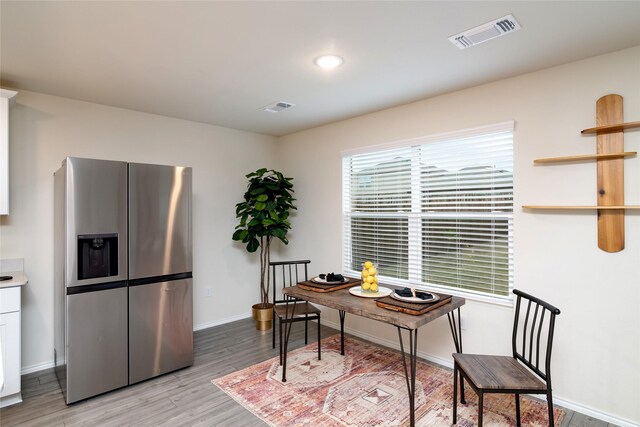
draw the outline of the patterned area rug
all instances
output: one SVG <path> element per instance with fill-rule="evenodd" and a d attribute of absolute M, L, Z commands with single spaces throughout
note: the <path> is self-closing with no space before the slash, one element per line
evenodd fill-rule
<path fill-rule="evenodd" d="M 345 356 L 340 356 L 340 336 L 336 335 L 322 340 L 322 361 L 317 361 L 317 345 L 313 343 L 303 348 L 289 352 L 286 384 L 280 381 L 282 373 L 277 357 L 211 381 L 246 408 L 272 426 L 320 426 L 324 427 L 351 426 L 405 426 L 409 424 L 408 395 L 400 353 L 352 339 L 345 338 Z M 416 384 L 416 426 L 451 426 L 452 390 L 452 371 L 418 361 Z M 484 395 L 484 425 L 489 426 L 515 426 L 515 403 L 513 395 Z M 548 426 L 547 403 L 521 397 L 521 419 L 524 426 Z M 477 424 L 477 398 L 474 392 L 466 385 L 467 405 L 458 405 L 458 426 L 472 426 Z M 560 426 L 565 411 L 555 409 L 555 424 Z"/>

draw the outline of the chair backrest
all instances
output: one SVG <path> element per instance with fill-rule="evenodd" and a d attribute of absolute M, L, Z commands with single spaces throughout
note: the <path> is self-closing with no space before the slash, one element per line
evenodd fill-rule
<path fill-rule="evenodd" d="M 560 314 L 560 310 L 548 303 L 514 288 L 513 293 L 517 296 L 512 341 L 513 357 L 519 360 L 544 380 L 551 389 L 550 368 L 551 355 L 555 322 L 555 317 Z M 544 368 L 540 363 L 541 354 L 544 358 Z"/>
<path fill-rule="evenodd" d="M 272 301 L 274 304 L 283 303 L 287 301 L 282 294 L 281 290 L 286 287 L 295 285 L 299 282 L 308 280 L 308 265 L 311 260 L 298 260 L 294 261 L 284 261 L 270 262 L 269 266 L 271 269 L 271 281 L 273 292 L 273 297 Z"/>

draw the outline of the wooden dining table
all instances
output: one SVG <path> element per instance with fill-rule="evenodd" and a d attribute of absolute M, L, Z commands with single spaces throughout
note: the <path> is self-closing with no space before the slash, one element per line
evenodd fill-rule
<path fill-rule="evenodd" d="M 453 296 L 449 302 L 423 314 L 415 315 L 394 311 L 376 306 L 375 298 L 367 298 L 355 296 L 349 293 L 349 289 L 342 289 L 331 292 L 319 292 L 303 289 L 298 286 L 284 288 L 283 293 L 292 300 L 287 304 L 286 318 L 292 318 L 295 314 L 295 306 L 300 301 L 306 301 L 338 310 L 340 319 L 341 347 L 341 354 L 344 355 L 344 327 L 346 312 L 392 325 L 397 328 L 403 364 L 409 399 L 410 413 L 410 427 L 415 426 L 415 393 L 418 328 L 447 314 L 456 352 L 462 353 L 462 338 L 460 322 L 460 307 L 465 304 L 465 298 Z M 284 334 L 282 381 L 286 383 L 287 348 L 292 322 L 288 322 Z M 404 331 L 408 332 L 408 347 L 405 351 L 403 335 Z M 462 394 L 460 400 L 465 401 Z"/>

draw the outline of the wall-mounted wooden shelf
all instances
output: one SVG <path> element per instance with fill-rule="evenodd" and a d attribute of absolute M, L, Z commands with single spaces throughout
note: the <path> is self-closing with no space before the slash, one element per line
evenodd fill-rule
<path fill-rule="evenodd" d="M 636 128 L 640 128 L 640 120 L 635 122 L 630 122 L 611 125 L 599 126 L 582 130 L 580 134 L 593 134 L 615 132 L 622 131 L 628 129 Z"/>
<path fill-rule="evenodd" d="M 637 155 L 637 152 L 624 152 L 624 131 L 628 129 L 640 128 L 640 121 L 625 123 L 623 119 L 623 97 L 615 94 L 609 94 L 598 99 L 596 103 L 596 127 L 581 130 L 581 134 L 596 134 L 596 154 L 581 155 L 536 159 L 533 163 L 540 164 L 592 160 L 596 160 L 597 168 L 597 205 L 589 206 L 560 206 L 524 205 L 522 209 L 539 210 L 596 210 L 598 227 L 598 247 L 607 252 L 617 252 L 623 250 L 625 245 L 625 232 L 624 220 L 625 210 L 640 209 L 640 205 L 625 205 L 624 198 L 624 158 Z"/>
<path fill-rule="evenodd" d="M 558 157 L 535 159 L 534 163 L 538 164 L 547 163 L 555 163 L 577 161 L 592 160 L 614 158 L 618 158 L 629 157 L 637 155 L 637 152 L 619 152 L 615 153 L 599 154 L 579 155 Z"/>
<path fill-rule="evenodd" d="M 624 209 L 629 210 L 640 209 L 640 205 L 632 205 L 610 206 L 583 205 L 565 206 L 536 205 L 523 205 L 522 208 L 525 209 L 555 210 L 615 210 Z"/>

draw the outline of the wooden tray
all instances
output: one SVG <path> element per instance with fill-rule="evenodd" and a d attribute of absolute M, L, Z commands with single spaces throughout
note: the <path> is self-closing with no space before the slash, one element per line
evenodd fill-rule
<path fill-rule="evenodd" d="M 376 305 L 379 307 L 394 311 L 401 312 L 412 315 L 421 315 L 441 306 L 451 302 L 452 296 L 450 295 L 440 294 L 429 292 L 440 297 L 440 300 L 436 301 L 433 303 L 410 303 L 396 300 L 389 296 L 376 300 Z"/>
<path fill-rule="evenodd" d="M 326 293 L 327 292 L 331 292 L 352 287 L 355 284 L 359 284 L 361 280 L 349 278 L 349 281 L 343 284 L 337 285 L 331 285 L 321 284 L 310 281 L 306 281 L 298 283 L 297 286 L 301 289 L 316 292 Z"/>

